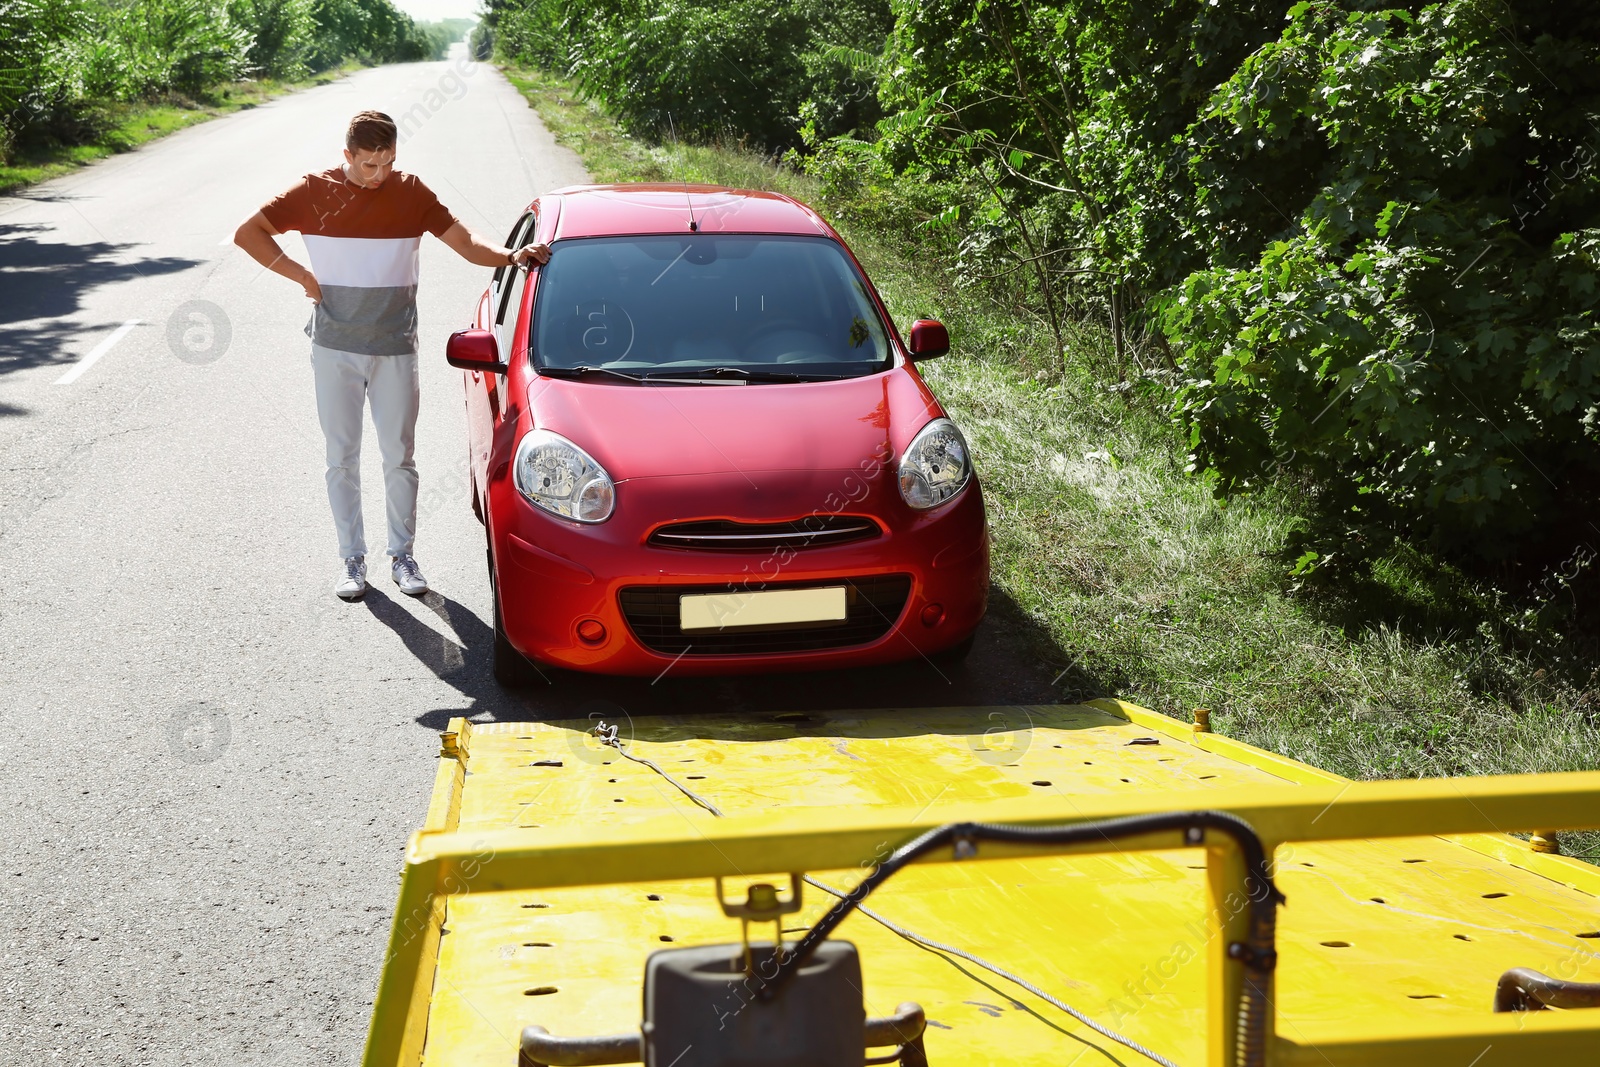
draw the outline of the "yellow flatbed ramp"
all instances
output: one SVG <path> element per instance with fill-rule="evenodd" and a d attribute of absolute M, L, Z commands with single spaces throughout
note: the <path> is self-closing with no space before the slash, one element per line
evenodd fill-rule
<path fill-rule="evenodd" d="M 367 1049 L 367 1067 L 515 1067 L 524 1026 L 575 1036 L 639 1032 L 645 958 L 659 949 L 740 942 L 740 923 L 723 915 L 713 877 L 724 876 L 729 899 L 760 880 L 787 888 L 791 871 L 847 891 L 892 850 L 929 828 L 963 820 L 1042 826 L 1173 811 L 1222 810 L 1244 819 L 1263 840 L 1284 905 L 1278 911 L 1265 1064 L 1487 1067 L 1505 1064 L 1600 1064 L 1600 1007 L 1494 1013 L 1496 982 L 1510 968 L 1531 968 L 1561 982 L 1600 983 L 1600 868 L 1540 851 L 1508 833 L 1600 826 L 1600 773 L 1355 783 L 1118 701 L 1085 705 L 658 717 L 619 724 L 615 745 L 597 739 L 594 720 L 450 725 L 426 827 L 412 839 Z M 1178 1065 L 1238 1063 L 1238 962 L 1227 955 L 1248 918 L 1239 850 L 1216 834 L 1192 848 L 1177 836 L 1148 835 L 1056 850 L 979 844 L 970 859 L 951 851 L 904 868 L 863 903 L 915 935 L 979 956 Z M 1097 1033 L 1054 1005 L 969 961 L 909 940 L 857 910 L 832 934 L 859 947 L 866 1014 L 885 1017 L 909 1000 L 924 1007 L 928 1064 L 1148 1064 L 1152 1060 Z M 798 938 L 836 899 L 808 884 L 800 911 L 783 919 L 785 935 Z"/>

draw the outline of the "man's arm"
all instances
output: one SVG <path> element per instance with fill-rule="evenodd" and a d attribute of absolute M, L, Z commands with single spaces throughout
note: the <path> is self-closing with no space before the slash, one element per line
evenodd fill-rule
<path fill-rule="evenodd" d="M 318 282 L 310 270 L 287 256 L 273 238 L 278 232 L 266 218 L 260 210 L 238 227 L 233 241 L 265 268 L 302 286 L 307 296 L 314 302 L 320 303 L 322 296 Z"/>
<path fill-rule="evenodd" d="M 545 244 L 530 244 L 514 251 L 498 244 L 486 240 L 459 221 L 439 237 L 445 244 L 465 259 L 479 266 L 498 267 L 514 263 L 525 268 L 535 263 L 542 264 L 550 259 L 550 248 Z"/>

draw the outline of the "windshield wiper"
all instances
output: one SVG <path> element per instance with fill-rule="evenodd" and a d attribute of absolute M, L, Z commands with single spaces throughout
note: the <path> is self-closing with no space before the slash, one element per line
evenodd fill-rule
<path fill-rule="evenodd" d="M 844 376 L 829 374 L 824 375 L 777 371 L 752 371 L 744 368 L 724 367 L 695 368 L 653 373 L 647 376 L 653 380 L 733 379 L 751 382 L 805 382 L 831 380 L 838 380 Z"/>
<path fill-rule="evenodd" d="M 583 365 L 575 367 L 537 367 L 537 372 L 542 376 L 574 379 L 590 376 L 600 376 L 637 383 L 643 382 L 645 377 L 608 368 Z"/>
<path fill-rule="evenodd" d="M 641 374 L 631 373 L 604 367 L 582 365 L 574 367 L 536 367 L 537 372 L 543 376 L 573 379 L 588 377 L 604 377 L 634 383 L 667 382 L 691 382 L 699 380 L 715 380 L 730 383 L 787 383 L 841 380 L 845 375 L 829 374 L 804 374 L 796 372 L 753 370 L 735 367 L 686 368 L 654 371 Z"/>

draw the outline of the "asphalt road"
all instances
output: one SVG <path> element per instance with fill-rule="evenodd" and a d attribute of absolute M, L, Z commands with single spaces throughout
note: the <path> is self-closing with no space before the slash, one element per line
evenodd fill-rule
<path fill-rule="evenodd" d="M 490 609 L 481 531 L 467 505 L 461 380 L 442 358 L 446 334 L 465 324 L 488 275 L 427 238 L 422 251 L 419 559 L 436 592 L 416 602 L 395 592 L 382 563 L 381 468 L 369 430 L 363 476 L 375 585 L 363 603 L 344 604 L 330 594 L 339 560 L 326 501 L 300 290 L 261 269 L 228 242 L 235 224 L 303 173 L 337 164 L 347 117 L 368 106 L 411 118 L 398 166 L 425 179 L 466 223 L 499 240 L 537 192 L 586 179 L 577 157 L 556 145 L 520 97 L 494 70 L 438 63 L 382 67 L 200 126 L 0 202 L 0 577 L 0 898 L 6 905 L 0 972 L 0 1064 L 329 1064 L 358 1060 L 389 922 L 403 842 L 424 817 L 439 729 L 456 714 L 487 722 L 598 713 L 615 718 L 698 711 L 1037 703 L 1078 695 L 1025 649 L 1024 622 L 1002 597 L 966 670 L 940 673 L 924 662 L 878 671 L 655 684 L 564 676 L 522 695 L 502 692 L 489 675 Z"/>

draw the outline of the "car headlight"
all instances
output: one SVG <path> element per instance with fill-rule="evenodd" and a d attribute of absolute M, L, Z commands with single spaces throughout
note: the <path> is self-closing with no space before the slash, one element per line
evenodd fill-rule
<path fill-rule="evenodd" d="M 939 418 L 932 421 L 915 436 L 903 454 L 898 468 L 898 481 L 901 496 L 909 506 L 919 509 L 933 508 L 951 499 L 964 488 L 971 476 L 971 463 L 967 445 L 959 429 L 947 418 Z"/>
<path fill-rule="evenodd" d="M 519 443 L 513 463 L 513 481 L 523 496 L 536 506 L 558 516 L 586 523 L 604 522 L 612 514 L 615 498 L 615 486 L 607 472 L 587 453 L 564 437 L 547 430 L 535 429 L 527 433 Z"/>

